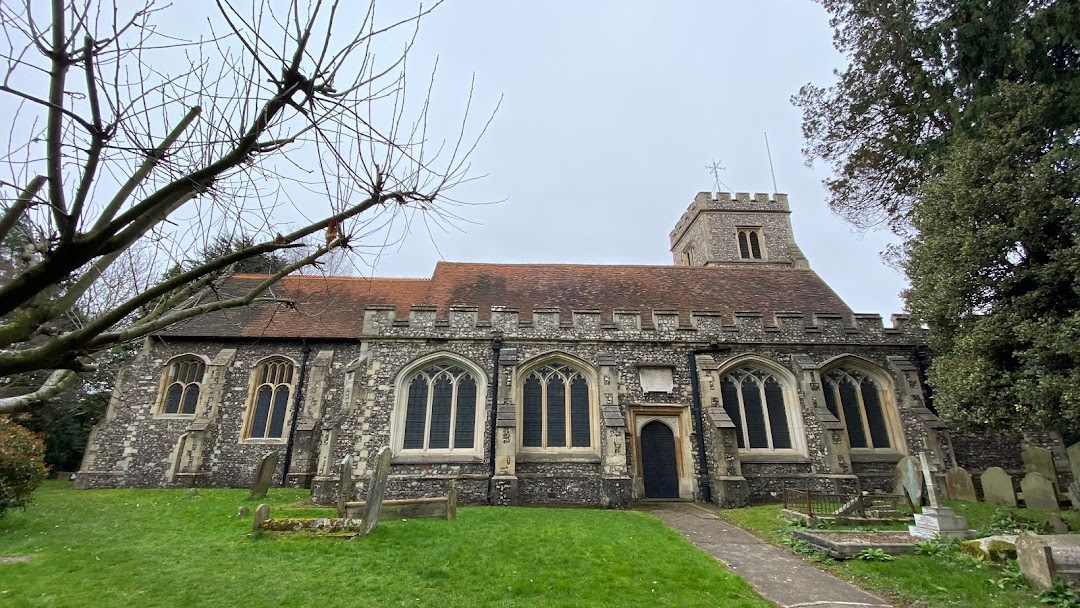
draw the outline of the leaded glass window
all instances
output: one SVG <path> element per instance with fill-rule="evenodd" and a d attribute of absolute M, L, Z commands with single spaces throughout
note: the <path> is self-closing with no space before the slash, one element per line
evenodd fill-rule
<path fill-rule="evenodd" d="M 275 358 L 263 362 L 255 370 L 255 383 L 253 387 L 250 420 L 247 437 L 253 439 L 281 439 L 284 434 L 284 426 L 295 375 L 295 367 L 292 362 L 281 358 Z"/>
<path fill-rule="evenodd" d="M 736 426 L 738 448 L 754 450 L 788 450 L 793 448 L 792 437 L 783 385 L 770 371 L 747 367 L 734 370 L 726 374 L 721 381 L 721 396 L 724 409 Z"/>
<path fill-rule="evenodd" d="M 590 392 L 588 380 L 578 371 L 566 365 L 552 364 L 535 369 L 526 376 L 522 384 L 522 446 L 526 448 L 592 448 Z"/>
<path fill-rule="evenodd" d="M 205 364 L 200 358 L 193 356 L 186 356 L 172 361 L 166 370 L 166 382 L 161 407 L 161 413 L 171 415 L 194 415 L 200 391 L 205 369 Z"/>
<path fill-rule="evenodd" d="M 892 447 L 882 397 L 883 393 L 880 386 L 873 377 L 854 369 L 840 368 L 831 371 L 824 375 L 824 392 L 827 409 L 845 425 L 851 448 L 887 449 Z"/>
<path fill-rule="evenodd" d="M 433 450 L 445 451 L 462 450 L 473 450 L 475 446 L 475 431 L 478 402 L 477 380 L 471 372 L 453 363 L 441 363 L 428 366 L 416 372 L 406 381 L 405 416 L 402 449 L 422 451 Z"/>

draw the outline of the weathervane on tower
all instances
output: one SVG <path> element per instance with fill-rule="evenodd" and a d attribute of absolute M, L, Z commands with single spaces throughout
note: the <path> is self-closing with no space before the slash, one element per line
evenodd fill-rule
<path fill-rule="evenodd" d="M 734 191 L 720 179 L 720 172 L 727 169 L 719 161 L 714 158 L 712 164 L 706 166 L 707 170 L 714 176 L 714 190 L 719 193 L 720 187 L 722 184 L 727 191 Z"/>

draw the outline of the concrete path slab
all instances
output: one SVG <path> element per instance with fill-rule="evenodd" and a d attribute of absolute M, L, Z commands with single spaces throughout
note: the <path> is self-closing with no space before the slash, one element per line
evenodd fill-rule
<path fill-rule="evenodd" d="M 784 550 L 766 543 L 718 516 L 716 508 L 696 503 L 668 503 L 655 506 L 651 511 L 698 546 L 721 561 L 732 571 L 745 579 L 762 595 L 782 608 L 892 608 L 886 601 L 807 563 Z"/>

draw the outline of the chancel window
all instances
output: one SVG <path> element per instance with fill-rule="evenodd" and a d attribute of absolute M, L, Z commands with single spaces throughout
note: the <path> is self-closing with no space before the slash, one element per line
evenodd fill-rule
<path fill-rule="evenodd" d="M 735 424 L 739 449 L 754 450 L 793 450 L 793 439 L 783 383 L 772 373 L 759 368 L 743 367 L 727 373 L 721 381 L 721 392 L 724 410 Z"/>
<path fill-rule="evenodd" d="M 569 366 L 560 364 L 549 364 L 533 370 L 522 381 L 522 412 L 521 441 L 524 448 L 558 449 L 563 448 L 592 448 L 591 396 L 589 382 L 581 372 Z"/>
<path fill-rule="evenodd" d="M 873 377 L 855 369 L 841 368 L 826 373 L 823 378 L 826 408 L 843 423 L 846 429 L 851 448 L 888 449 L 895 447 L 891 441 L 881 386 Z"/>
<path fill-rule="evenodd" d="M 477 381 L 472 372 L 452 363 L 445 362 L 428 366 L 414 373 L 404 384 L 406 392 L 404 428 L 401 449 L 407 451 L 435 451 L 473 450 L 476 446 L 476 426 L 479 394 Z"/>
<path fill-rule="evenodd" d="M 284 426 L 292 392 L 295 374 L 295 365 L 289 360 L 282 358 L 274 358 L 262 362 L 254 371 L 254 376 L 246 438 L 253 439 L 281 439 L 284 434 Z"/>
<path fill-rule="evenodd" d="M 740 258 L 750 260 L 750 259 L 757 260 L 763 259 L 763 250 L 762 229 L 759 227 L 745 227 L 737 229 L 737 235 Z"/>
<path fill-rule="evenodd" d="M 173 360 L 167 368 L 159 413 L 169 415 L 194 415 L 205 370 L 205 365 L 202 359 L 194 356 L 185 356 Z"/>

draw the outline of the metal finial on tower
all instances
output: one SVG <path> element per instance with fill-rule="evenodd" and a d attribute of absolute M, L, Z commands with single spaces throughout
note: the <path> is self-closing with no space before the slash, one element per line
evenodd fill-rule
<path fill-rule="evenodd" d="M 722 184 L 727 191 L 734 191 L 720 179 L 720 172 L 727 169 L 719 161 L 714 158 L 712 164 L 705 166 L 713 176 L 715 184 L 715 191 L 719 192 Z"/>

